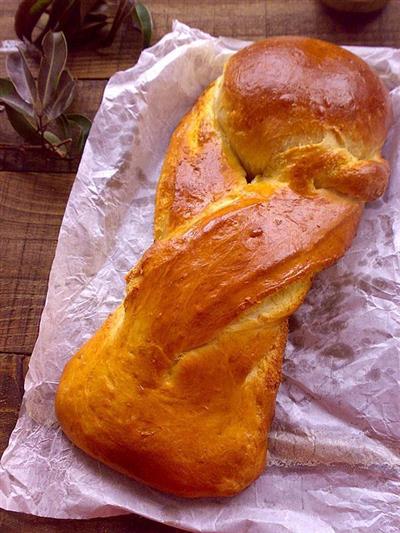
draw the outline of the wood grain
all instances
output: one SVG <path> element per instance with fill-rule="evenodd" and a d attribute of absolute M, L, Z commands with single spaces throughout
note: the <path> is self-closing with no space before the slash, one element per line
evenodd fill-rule
<path fill-rule="evenodd" d="M 23 392 L 24 366 L 24 360 L 29 358 L 15 354 L 8 354 L 0 353 L 0 455 L 3 453 L 8 443 L 9 436 L 15 425 L 18 415 Z"/>
<path fill-rule="evenodd" d="M 340 44 L 344 44 L 399 47 L 400 43 L 400 35 L 398 22 L 400 18 L 400 2 L 396 0 L 391 0 L 387 6 L 381 11 L 362 14 L 342 13 L 327 7 L 317 0 L 285 0 L 284 2 L 276 1 L 267 2 L 266 35 L 279 35 L 283 34 L 304 35 L 322 39 Z"/>
<path fill-rule="evenodd" d="M 0 351 L 14 353 L 31 353 L 37 334 L 39 321 L 47 289 L 47 281 L 57 241 L 60 226 L 66 203 L 75 174 L 45 174 L 0 172 L 0 241 L 2 245 L 2 255 L 0 265 Z"/>
<path fill-rule="evenodd" d="M 226 1 L 204 0 L 197 2 L 186 2 L 179 0 L 146 0 L 146 4 L 150 7 L 155 21 L 155 39 L 170 31 L 173 19 L 177 19 L 185 23 L 217 36 L 222 35 L 254 40 L 273 35 L 306 35 L 338 43 L 386 46 L 400 46 L 399 22 L 400 18 L 400 1 L 393 0 L 380 12 L 368 14 L 343 14 L 328 8 L 318 0 L 272 0 Z"/>

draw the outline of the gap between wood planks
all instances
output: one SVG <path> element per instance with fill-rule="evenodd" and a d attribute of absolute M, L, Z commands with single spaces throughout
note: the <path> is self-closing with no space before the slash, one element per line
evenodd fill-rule
<path fill-rule="evenodd" d="M 47 290 L 48 277 L 53 260 L 60 227 L 71 187 L 75 177 L 75 174 L 55 173 L 0 172 L 0 239 L 2 244 L 0 270 L 0 352 L 15 354 L 31 353 L 37 336 L 38 328 Z"/>

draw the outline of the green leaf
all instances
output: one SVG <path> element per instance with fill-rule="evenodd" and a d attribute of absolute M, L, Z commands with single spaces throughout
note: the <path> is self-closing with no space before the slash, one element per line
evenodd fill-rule
<path fill-rule="evenodd" d="M 66 70 L 64 70 L 61 75 L 59 83 L 57 89 L 57 94 L 53 103 L 43 110 L 45 114 L 49 120 L 53 120 L 63 113 L 71 104 L 73 100 L 75 91 L 75 83 L 69 72 Z"/>
<path fill-rule="evenodd" d="M 30 121 L 28 116 L 18 111 L 6 104 L 5 107 L 8 119 L 14 130 L 26 140 L 32 144 L 41 144 L 41 138 L 39 134 Z"/>
<path fill-rule="evenodd" d="M 58 136 L 53 133 L 49 131 L 45 131 L 44 133 L 44 137 L 46 141 L 61 158 L 65 157 L 68 153 L 68 149 L 66 145 L 65 145 L 58 146 L 62 141 Z"/>
<path fill-rule="evenodd" d="M 32 7 L 31 6 L 30 13 L 32 14 L 39 13 L 37 12 L 42 13 L 44 9 L 46 9 L 49 4 L 50 4 L 52 0 L 36 0 L 36 1 Z"/>
<path fill-rule="evenodd" d="M 62 32 L 48 32 L 44 38 L 42 43 L 43 47 L 43 55 L 40 66 L 38 78 L 38 95 L 44 109 L 51 104 L 54 98 L 61 75 L 65 67 L 67 56 L 67 45 L 65 37 Z"/>
<path fill-rule="evenodd" d="M 68 120 L 64 114 L 61 114 L 54 122 L 55 126 L 57 127 L 61 134 L 61 138 L 64 140 L 69 138 L 71 137 L 71 133 L 70 124 Z"/>
<path fill-rule="evenodd" d="M 18 48 L 18 52 L 13 52 L 8 55 L 6 65 L 8 75 L 18 93 L 26 102 L 31 103 L 35 102 L 36 98 L 36 85 L 27 63 L 26 59 L 21 49 Z"/>
<path fill-rule="evenodd" d="M 69 114 L 65 116 L 69 122 L 78 126 L 80 130 L 80 134 L 78 139 L 77 146 L 78 152 L 80 153 L 82 152 L 91 128 L 92 122 L 86 117 L 82 115 L 78 114 Z"/>
<path fill-rule="evenodd" d="M 138 21 L 143 37 L 143 47 L 146 48 L 150 45 L 152 35 L 153 27 L 153 23 L 150 11 L 148 9 L 146 6 L 139 2 L 138 2 L 135 7 L 133 14 L 134 20 Z"/>
<path fill-rule="evenodd" d="M 26 39 L 32 42 L 32 32 L 40 18 L 44 12 L 53 0 L 23 0 L 19 5 L 15 17 L 15 31 L 17 35 L 21 40 Z"/>
<path fill-rule="evenodd" d="M 21 97 L 17 92 L 14 86 L 10 80 L 4 79 L 0 79 L 0 103 L 6 104 L 14 109 L 18 112 L 25 114 L 33 118 L 34 114 L 33 106 L 25 101 Z"/>

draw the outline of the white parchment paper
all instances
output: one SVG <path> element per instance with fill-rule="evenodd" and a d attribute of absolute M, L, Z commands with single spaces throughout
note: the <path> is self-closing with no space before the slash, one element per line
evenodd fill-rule
<path fill-rule="evenodd" d="M 112 471 L 73 447 L 57 426 L 53 405 L 55 391 L 63 366 L 81 344 L 90 337 L 124 296 L 124 276 L 151 243 L 155 186 L 169 138 L 182 115 L 191 107 L 203 89 L 219 75 L 228 56 L 246 44 L 232 39 L 217 39 L 176 22 L 172 32 L 143 54 L 135 67 L 111 77 L 95 120 L 69 200 L 62 225 L 37 342 L 31 360 L 20 417 L 0 465 L 0 506 L 10 510 L 62 518 L 88 518 L 132 512 L 192 531 L 213 532 L 299 532 L 400 532 L 400 381 L 399 348 L 400 326 L 400 277 L 399 260 L 400 238 L 400 160 L 400 51 L 386 48 L 351 48 L 377 70 L 391 91 L 395 120 L 384 151 L 393 168 L 390 186 L 384 198 L 367 206 L 355 241 L 343 260 L 317 277 L 306 301 L 291 320 L 291 331 L 270 443 L 269 467 L 264 474 L 243 493 L 230 499 L 185 500 L 161 494 Z"/>

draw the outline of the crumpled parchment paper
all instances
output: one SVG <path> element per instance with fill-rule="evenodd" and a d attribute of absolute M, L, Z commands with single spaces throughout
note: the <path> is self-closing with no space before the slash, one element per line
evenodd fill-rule
<path fill-rule="evenodd" d="M 241 495 L 227 499 L 184 500 L 162 494 L 112 471 L 72 446 L 63 435 L 55 419 L 53 404 L 56 387 L 64 364 L 119 303 L 124 294 L 124 276 L 151 243 L 155 186 L 169 138 L 182 115 L 190 108 L 203 89 L 219 75 L 228 56 L 247 43 L 209 36 L 175 21 L 173 31 L 152 48 L 143 52 L 137 65 L 110 78 L 92 129 L 64 216 L 38 338 L 30 364 L 20 416 L 0 465 L 0 506 L 10 510 L 62 518 L 88 518 L 132 512 L 191 531 L 214 532 L 299 532 L 400 532 L 400 383 L 399 353 L 400 321 L 400 271 L 399 267 L 400 227 L 400 51 L 387 48 L 351 48 L 377 70 L 391 91 L 395 119 L 384 151 L 392 166 L 391 184 L 384 198 L 367 206 L 356 238 L 349 252 L 340 262 L 317 277 L 304 305 L 293 317 L 274 423 L 270 438 L 269 469 Z"/>

